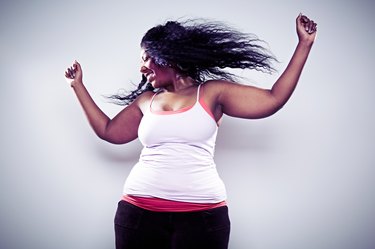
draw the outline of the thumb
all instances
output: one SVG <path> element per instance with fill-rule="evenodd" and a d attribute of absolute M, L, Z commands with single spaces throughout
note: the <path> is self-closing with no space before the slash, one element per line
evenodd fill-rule
<path fill-rule="evenodd" d="M 76 60 L 74 60 L 73 65 L 74 69 L 80 71 L 81 71 L 81 67 L 80 63 Z"/>
<path fill-rule="evenodd" d="M 296 19 L 296 22 L 297 26 L 301 23 L 302 13 L 299 13 L 299 14 Z"/>

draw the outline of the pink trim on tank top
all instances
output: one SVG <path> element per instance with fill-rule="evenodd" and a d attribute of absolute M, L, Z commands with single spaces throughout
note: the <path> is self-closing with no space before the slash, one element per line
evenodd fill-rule
<path fill-rule="evenodd" d="M 152 197 L 141 197 L 129 195 L 124 195 L 121 199 L 132 204 L 136 206 L 150 211 L 159 212 L 187 212 L 202 211 L 211 209 L 224 206 L 228 204 L 224 201 L 217 203 L 199 203 L 181 202 Z"/>
<path fill-rule="evenodd" d="M 150 112 L 154 114 L 161 115 L 168 115 L 182 113 L 187 111 L 191 109 L 199 102 L 199 103 L 206 112 L 212 117 L 216 124 L 215 116 L 214 118 L 214 116 L 210 109 L 202 97 L 203 96 L 202 92 L 203 92 L 201 85 L 199 85 L 198 88 L 197 97 L 199 98 L 193 105 L 181 108 L 181 109 L 173 111 L 156 111 L 152 109 L 152 104 L 154 97 L 160 92 L 156 92 L 152 97 L 149 108 Z"/>
<path fill-rule="evenodd" d="M 202 107 L 210 116 L 215 122 L 216 123 L 217 123 L 213 114 L 207 105 L 206 102 L 205 103 L 203 99 L 201 100 L 199 100 L 199 102 Z"/>
<path fill-rule="evenodd" d="M 153 114 L 162 115 L 167 115 L 180 113 L 185 112 L 193 108 L 196 103 L 195 102 L 192 106 L 188 106 L 180 109 L 179 110 L 171 111 L 158 111 L 152 110 L 152 108 L 150 104 L 150 110 Z"/>

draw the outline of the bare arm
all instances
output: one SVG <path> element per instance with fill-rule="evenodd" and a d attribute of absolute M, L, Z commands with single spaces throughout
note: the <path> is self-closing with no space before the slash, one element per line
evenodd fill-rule
<path fill-rule="evenodd" d="M 284 72 L 280 76 L 271 89 L 262 89 L 255 87 L 223 82 L 219 85 L 219 93 L 217 102 L 221 106 L 223 113 L 232 116 L 246 118 L 263 118 L 271 115 L 278 111 L 288 100 L 293 92 L 296 86 L 316 36 L 316 24 L 305 16 L 299 15 L 296 20 L 297 33 L 299 40 L 298 44 L 290 61 Z"/>
<path fill-rule="evenodd" d="M 76 60 L 72 67 L 68 68 L 65 74 L 66 79 L 70 84 L 74 91 L 86 115 L 91 126 L 96 134 L 102 139 L 115 144 L 121 144 L 129 142 L 137 138 L 137 132 L 140 121 L 143 115 L 139 107 L 139 100 L 134 102 L 125 108 L 111 120 L 95 103 L 83 83 L 82 78 L 82 70 L 80 65 Z"/>

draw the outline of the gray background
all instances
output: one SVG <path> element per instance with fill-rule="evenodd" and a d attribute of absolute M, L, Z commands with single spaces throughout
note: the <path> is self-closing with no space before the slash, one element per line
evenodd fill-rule
<path fill-rule="evenodd" d="M 170 18 L 201 17 L 224 21 L 243 31 L 254 33 L 268 42 L 270 48 L 282 63 L 276 65 L 280 73 L 286 66 L 297 42 L 295 31 L 295 18 L 301 11 L 318 22 L 319 34 L 295 93 L 285 108 L 272 117 L 261 120 L 245 120 L 226 117 L 219 131 L 216 154 L 218 169 L 227 186 L 232 228 L 230 248 L 277 249 L 375 249 L 375 211 L 374 100 L 374 4 L 370 1 L 240 1 L 162 1 L 15 1 L 0 2 L 0 102 L 1 114 L 0 133 L 1 137 L 0 198 L 0 249 L 45 248 L 99 249 L 113 248 L 113 217 L 125 178 L 138 157 L 141 147 L 139 141 L 120 146 L 107 143 L 97 138 L 91 130 L 72 91 L 63 78 L 64 69 L 75 59 L 80 61 L 84 70 L 84 81 L 98 105 L 111 117 L 123 108 L 106 102 L 102 95 L 114 93 L 120 88 L 131 89 L 131 83 L 139 82 L 139 41 L 146 30 Z M 279 74 L 269 75 L 248 71 L 238 72 L 248 79 L 243 82 L 269 88 Z"/>

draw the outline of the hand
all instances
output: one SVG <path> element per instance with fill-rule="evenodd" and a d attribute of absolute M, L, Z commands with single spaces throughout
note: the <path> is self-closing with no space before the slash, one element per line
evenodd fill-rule
<path fill-rule="evenodd" d="M 307 44 L 311 45 L 314 41 L 316 37 L 317 29 L 317 25 L 314 21 L 309 19 L 309 18 L 304 15 L 300 14 L 297 18 L 296 20 L 297 32 L 298 37 L 300 42 L 307 42 Z"/>
<path fill-rule="evenodd" d="M 73 88 L 75 84 L 83 83 L 82 82 L 83 75 L 82 73 L 82 69 L 79 63 L 75 60 L 72 66 L 68 68 L 67 69 L 65 72 L 65 76 L 66 80 Z"/>

